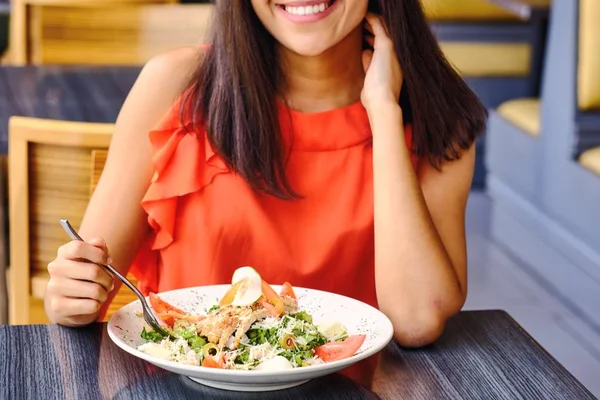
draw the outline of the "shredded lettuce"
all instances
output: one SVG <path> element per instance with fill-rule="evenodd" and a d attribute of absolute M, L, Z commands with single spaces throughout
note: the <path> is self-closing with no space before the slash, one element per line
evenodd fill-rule
<path fill-rule="evenodd" d="M 312 316 L 305 312 L 301 312 L 291 315 L 287 315 L 281 318 L 277 326 L 269 328 L 255 327 L 256 323 L 247 333 L 250 344 L 255 346 L 267 343 L 277 349 L 279 354 L 289 360 L 293 365 L 302 366 L 306 364 L 306 362 L 314 357 L 314 349 L 328 342 L 327 338 L 322 334 L 318 330 L 312 323 Z M 244 351 L 238 355 L 238 359 L 243 360 L 245 356 Z"/>
<path fill-rule="evenodd" d="M 163 340 L 165 338 L 161 334 L 153 330 L 147 331 L 145 327 L 144 327 L 141 333 L 141 337 L 145 340 L 152 342 L 159 342 Z"/>
<path fill-rule="evenodd" d="M 191 325 L 187 327 L 182 326 L 175 331 L 175 336 L 186 340 L 188 343 L 191 349 L 199 353 L 202 351 L 203 346 L 207 344 L 208 342 L 207 338 L 197 335 L 196 325 Z"/>

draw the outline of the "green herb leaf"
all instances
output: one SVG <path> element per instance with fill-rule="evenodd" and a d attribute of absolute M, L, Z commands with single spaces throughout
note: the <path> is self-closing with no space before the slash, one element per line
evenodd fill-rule
<path fill-rule="evenodd" d="M 207 313 L 210 313 L 219 309 L 221 307 L 217 304 L 214 305 L 210 308 L 208 309 Z"/>
<path fill-rule="evenodd" d="M 304 321 L 310 324 L 314 323 L 313 322 L 312 316 L 309 314 L 303 311 L 301 311 L 294 314 L 291 314 L 292 317 L 298 320 Z"/>
<path fill-rule="evenodd" d="M 162 341 L 164 337 L 159 333 L 153 330 L 147 331 L 145 327 L 144 327 L 141 333 L 141 337 L 145 340 L 153 342 L 158 342 Z"/>

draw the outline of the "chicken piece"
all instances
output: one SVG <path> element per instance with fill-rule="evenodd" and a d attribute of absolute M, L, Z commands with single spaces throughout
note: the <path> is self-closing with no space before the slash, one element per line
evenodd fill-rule
<path fill-rule="evenodd" d="M 262 309 L 255 310 L 253 314 L 255 318 L 255 321 L 260 321 L 267 318 L 271 316 L 269 312 L 264 308 L 260 308 Z"/>
<path fill-rule="evenodd" d="M 233 349 L 235 349 L 239 346 L 240 342 L 244 335 L 251 327 L 256 321 L 262 320 L 270 316 L 270 315 L 266 309 L 260 309 L 252 312 L 252 315 L 248 318 L 242 319 L 236 333 L 233 344 Z"/>
<path fill-rule="evenodd" d="M 217 344 L 221 347 L 225 345 L 228 339 L 235 331 L 239 325 L 240 315 L 244 313 L 252 313 L 251 309 L 246 307 L 225 306 L 227 307 L 222 307 L 210 314 L 203 320 L 197 324 L 197 328 L 200 335 L 207 337 L 209 342 Z"/>
<path fill-rule="evenodd" d="M 254 310 L 248 307 L 225 306 L 208 315 L 204 320 L 198 322 L 197 328 L 200 335 L 207 337 L 208 341 L 212 343 L 218 344 L 220 348 L 225 347 L 230 337 L 236 333 L 232 347 L 233 350 L 237 348 L 243 336 L 250 328 L 253 323 L 260 319 L 264 319 L 269 314 L 264 310 Z"/>
<path fill-rule="evenodd" d="M 291 297 L 287 296 L 283 296 L 280 298 L 282 298 L 284 306 L 284 312 L 287 314 L 292 314 L 297 312 L 298 310 L 298 304 L 297 300 Z"/>

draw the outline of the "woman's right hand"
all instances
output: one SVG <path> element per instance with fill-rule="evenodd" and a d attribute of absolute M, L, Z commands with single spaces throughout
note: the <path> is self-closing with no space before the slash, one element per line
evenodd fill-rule
<path fill-rule="evenodd" d="M 100 264 L 112 264 L 105 241 L 101 239 L 93 239 L 88 242 L 80 241 L 72 241 L 59 248 L 56 259 L 49 263 L 48 268 L 50 276 L 45 295 L 45 307 L 47 315 L 52 322 L 69 326 L 81 326 L 89 324 L 95 321 L 102 306 L 106 301 L 110 292 L 114 287 L 113 277 Z"/>

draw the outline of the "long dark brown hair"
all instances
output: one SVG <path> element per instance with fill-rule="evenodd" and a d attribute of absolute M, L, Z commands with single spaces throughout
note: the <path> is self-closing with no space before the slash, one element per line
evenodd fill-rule
<path fill-rule="evenodd" d="M 293 198 L 297 196 L 286 177 L 285 171 L 287 155 L 282 143 L 276 99 L 279 79 L 283 76 L 277 58 L 276 41 L 260 22 L 248 0 L 217 0 L 215 4 L 213 25 L 210 44 L 191 82 L 182 106 L 183 118 L 206 128 L 209 141 L 215 152 L 256 191 L 284 198 Z M 405 123 L 413 123 L 413 153 L 438 168 L 443 161 L 458 160 L 462 151 L 469 148 L 485 127 L 487 112 L 477 97 L 444 57 L 426 19 L 419 0 L 370 0 L 369 8 L 381 16 L 393 41 L 403 72 L 404 82 L 399 101 Z"/>

